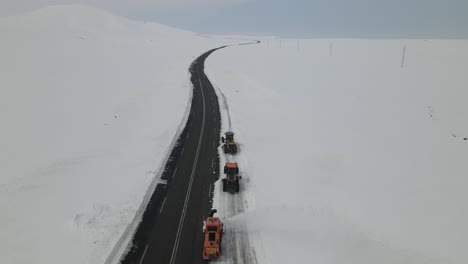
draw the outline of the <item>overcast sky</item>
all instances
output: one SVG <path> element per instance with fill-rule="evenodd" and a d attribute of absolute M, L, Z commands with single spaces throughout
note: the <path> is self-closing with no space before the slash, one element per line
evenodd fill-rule
<path fill-rule="evenodd" d="M 286 37 L 353 37 L 376 38 L 468 38 L 468 0 L 0 0 L 0 15 L 5 15 L 32 10 L 49 5 L 75 3 L 93 6 L 108 10 L 133 19 L 158 22 L 181 28 L 204 33 L 229 34 L 237 33 L 271 35 Z"/>

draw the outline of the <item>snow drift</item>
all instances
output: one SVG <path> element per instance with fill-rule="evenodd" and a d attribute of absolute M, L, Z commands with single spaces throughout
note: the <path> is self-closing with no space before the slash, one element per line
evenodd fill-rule
<path fill-rule="evenodd" d="M 51 7 L 18 16 L 0 18 L 0 118 L 1 122 L 0 153 L 0 231 L 2 238 L 0 248 L 3 263 L 103 263 L 136 213 L 143 200 L 148 187 L 156 180 L 185 116 L 190 101 L 191 87 L 189 82 L 188 69 L 193 58 L 210 49 L 230 43 L 152 23 L 136 22 L 95 9 L 73 5 Z"/>
<path fill-rule="evenodd" d="M 417 40 L 280 40 L 263 39 L 262 44 L 233 47 L 215 53 L 206 61 L 206 70 L 210 78 L 226 97 L 232 125 L 241 149 L 238 157 L 243 176 L 241 188 L 244 192 L 245 213 L 226 208 L 226 229 L 235 228 L 234 236 L 244 237 L 246 231 L 259 263 L 452 263 L 467 263 L 468 255 L 465 247 L 468 243 L 467 211 L 468 131 L 468 78 L 468 41 Z M 225 204 L 225 199 L 217 184 L 215 204 Z M 232 256 L 225 255 L 221 262 L 233 264 Z M 246 226 L 247 231 L 236 230 L 240 226 Z M 224 129 L 229 128 L 224 118 Z"/>

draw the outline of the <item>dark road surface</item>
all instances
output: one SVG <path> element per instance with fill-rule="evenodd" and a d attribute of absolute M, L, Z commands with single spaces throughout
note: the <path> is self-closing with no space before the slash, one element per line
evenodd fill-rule
<path fill-rule="evenodd" d="M 203 244 L 203 236 L 202 229 L 203 221 L 209 213 L 211 208 L 214 183 L 218 177 L 219 159 L 217 150 L 220 139 L 220 114 L 217 96 L 210 82 L 204 73 L 204 60 L 217 49 L 213 49 L 202 55 L 194 61 L 190 70 L 192 76 L 191 80 L 194 86 L 192 104 L 186 127 L 167 164 L 172 163 L 170 169 L 167 165 L 163 178 L 167 180 L 167 184 L 159 184 L 148 206 L 142 221 L 135 236 L 132 249 L 121 263 L 128 264 L 153 263 L 164 264 L 168 263 L 173 264 L 203 263 L 201 256 Z"/>

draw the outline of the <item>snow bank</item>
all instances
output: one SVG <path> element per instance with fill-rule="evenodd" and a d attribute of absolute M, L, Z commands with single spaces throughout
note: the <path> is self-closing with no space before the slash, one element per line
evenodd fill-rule
<path fill-rule="evenodd" d="M 158 179 L 167 154 L 183 121 L 190 100 L 191 88 L 188 77 L 188 67 L 194 58 L 209 49 L 235 42 L 203 37 L 196 34 L 151 23 L 135 22 L 95 9 L 73 5 L 51 7 L 18 16 L 0 18 L 0 118 L 1 122 L 0 153 L 0 231 L 1 235 L 0 248 L 3 263 L 103 263 L 126 228 L 132 221 L 151 183 Z"/>
<path fill-rule="evenodd" d="M 283 40 L 268 38 L 259 45 L 248 45 L 228 48 L 215 53 L 207 60 L 207 74 L 226 96 L 233 129 L 241 146 L 239 166 L 244 169 L 244 195 L 255 198 L 245 212 L 233 215 L 226 220 L 227 227 L 245 225 L 259 263 L 464 263 L 468 262 L 468 227 L 467 193 L 468 149 L 468 89 L 468 41 L 418 40 Z M 217 190 L 214 204 L 223 204 L 223 193 Z M 218 207 L 219 211 L 232 209 Z"/>

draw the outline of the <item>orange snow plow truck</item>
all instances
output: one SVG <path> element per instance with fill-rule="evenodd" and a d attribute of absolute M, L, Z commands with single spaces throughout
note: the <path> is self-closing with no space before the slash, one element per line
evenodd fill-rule
<path fill-rule="evenodd" d="M 221 246 L 222 236 L 224 233 L 223 229 L 223 225 L 219 218 L 212 216 L 218 211 L 214 208 L 204 223 L 204 229 L 203 227 L 204 235 L 204 242 L 203 255 L 203 259 L 208 260 L 218 258 L 221 254 Z"/>
<path fill-rule="evenodd" d="M 238 151 L 237 145 L 235 141 L 234 140 L 234 133 L 231 131 L 229 131 L 225 133 L 225 137 L 222 137 L 221 139 L 224 144 L 223 145 L 223 149 L 224 153 L 236 154 Z"/>
<path fill-rule="evenodd" d="M 227 191 L 232 193 L 239 192 L 240 189 L 240 185 L 239 180 L 243 177 L 239 175 L 238 176 L 239 170 L 238 163 L 234 162 L 227 162 L 225 166 L 224 167 L 224 173 L 226 174 L 226 178 L 222 179 L 222 188 L 223 192 Z"/>

